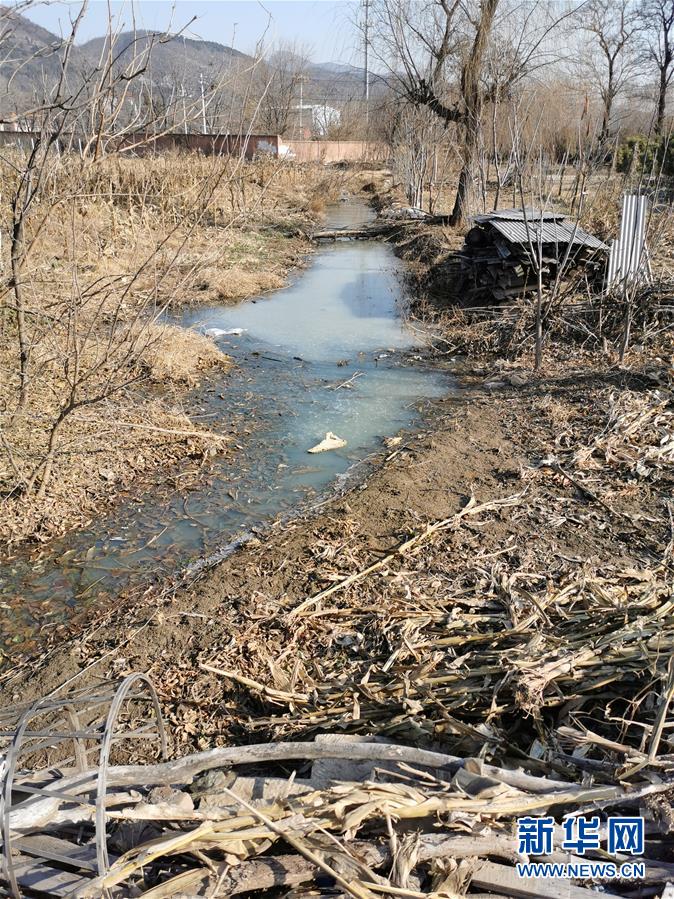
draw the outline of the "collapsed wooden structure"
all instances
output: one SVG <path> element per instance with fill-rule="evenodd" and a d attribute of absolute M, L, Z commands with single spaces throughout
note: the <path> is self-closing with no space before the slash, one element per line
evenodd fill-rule
<path fill-rule="evenodd" d="M 600 280 L 605 269 L 608 246 L 600 240 L 582 229 L 577 222 L 560 213 L 525 207 L 501 210 L 473 217 L 474 226 L 467 232 L 463 251 L 458 255 L 461 284 L 462 305 L 470 306 L 482 303 L 502 302 L 537 289 L 539 268 L 545 285 L 580 268 L 584 269 L 589 281 Z"/>

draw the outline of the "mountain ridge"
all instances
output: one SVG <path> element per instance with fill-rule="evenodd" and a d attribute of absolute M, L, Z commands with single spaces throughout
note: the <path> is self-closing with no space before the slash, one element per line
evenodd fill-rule
<path fill-rule="evenodd" d="M 185 91 L 193 97 L 198 95 L 202 78 L 208 86 L 253 67 L 255 61 L 252 56 L 216 41 L 192 38 L 181 34 L 167 34 L 147 29 L 129 30 L 116 34 L 114 46 L 119 71 L 153 45 L 147 76 L 159 91 L 170 87 Z M 44 87 L 55 84 L 61 71 L 60 52 L 66 40 L 10 8 L 0 6 L 2 25 L 0 40 L 0 113 L 14 114 L 29 109 L 44 92 Z M 336 62 L 311 63 L 307 67 L 308 81 L 304 89 L 305 98 L 318 102 L 343 101 L 360 96 L 364 74 L 358 67 Z M 83 76 L 96 68 L 108 42 L 108 36 L 99 36 L 74 44 L 71 50 L 71 69 Z"/>

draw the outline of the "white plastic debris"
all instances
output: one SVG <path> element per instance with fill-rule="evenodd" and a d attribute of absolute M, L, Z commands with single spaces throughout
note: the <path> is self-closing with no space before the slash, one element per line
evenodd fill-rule
<path fill-rule="evenodd" d="M 379 218 L 386 220 L 423 220 L 431 217 L 430 214 L 417 207 L 407 206 L 400 206 L 391 208 L 381 211 Z"/>
<path fill-rule="evenodd" d="M 248 329 L 240 328 L 223 329 L 215 328 L 210 328 L 205 331 L 205 334 L 211 337 L 215 338 L 223 336 L 240 336 Z"/>
<path fill-rule="evenodd" d="M 342 448 L 347 445 L 347 441 L 330 432 L 326 432 L 325 438 L 318 444 L 308 450 L 309 453 L 319 453 L 331 450 Z"/>

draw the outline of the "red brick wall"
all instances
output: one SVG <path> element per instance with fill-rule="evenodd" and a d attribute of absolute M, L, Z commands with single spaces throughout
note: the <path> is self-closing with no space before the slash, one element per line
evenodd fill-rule
<path fill-rule="evenodd" d="M 159 153 L 175 150 L 182 150 L 202 153 L 206 155 L 239 155 L 243 152 L 247 160 L 263 152 L 278 156 L 279 139 L 278 135 L 224 135 L 168 133 L 155 136 L 140 134 L 128 134 L 120 141 L 119 148 L 140 154 Z"/>

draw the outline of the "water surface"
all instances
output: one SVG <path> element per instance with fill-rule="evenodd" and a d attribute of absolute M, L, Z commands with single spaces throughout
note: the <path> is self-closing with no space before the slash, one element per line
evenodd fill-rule
<path fill-rule="evenodd" d="M 367 241 L 340 241 L 321 248 L 290 286 L 273 294 L 235 306 L 200 308 L 184 314 L 181 324 L 217 334 L 217 343 L 236 360 L 234 370 L 192 395 L 190 404 L 198 422 L 213 420 L 235 427 L 237 447 L 210 463 L 204 480 L 194 489 L 180 488 L 180 469 L 173 472 L 177 489 L 136 489 L 88 527 L 73 532 L 47 546 L 38 559 L 25 550 L 0 569 L 0 622 L 5 649 L 30 647 L 40 629 L 63 623 L 71 609 L 109 598 L 124 587 L 165 576 L 283 513 L 290 513 L 322 493 L 381 445 L 383 438 L 411 425 L 418 418 L 420 401 L 441 395 L 449 388 L 447 377 L 409 362 L 416 338 L 403 321 L 405 300 L 399 264 L 388 245 Z M 311 456 L 306 450 L 320 441 L 328 430 L 347 440 L 346 448 Z M 365 216 L 363 207 L 341 206 L 332 213 L 329 226 L 350 225 Z"/>

